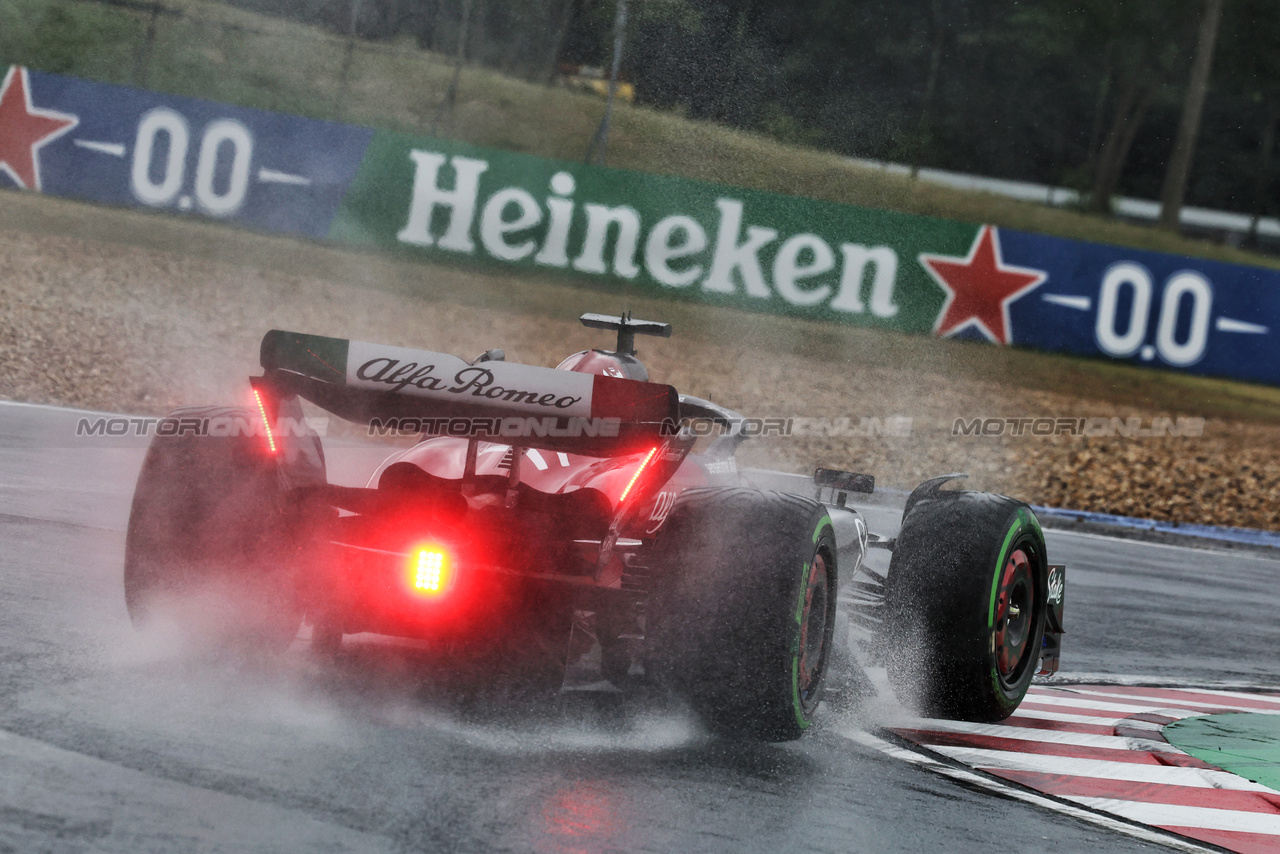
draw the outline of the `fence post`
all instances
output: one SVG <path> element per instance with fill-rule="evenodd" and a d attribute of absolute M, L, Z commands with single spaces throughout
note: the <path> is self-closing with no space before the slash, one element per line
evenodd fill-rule
<path fill-rule="evenodd" d="M 614 26 L 614 45 L 605 113 L 588 147 L 585 162 L 591 164 L 605 165 L 612 110 L 616 95 L 618 78 L 622 54 L 624 48 L 628 0 L 618 0 Z"/>
<path fill-rule="evenodd" d="M 344 111 L 355 47 L 357 22 L 360 0 L 350 0 L 350 14 L 349 31 L 343 63 L 340 72 L 339 82 L 333 110 L 335 117 L 341 119 Z"/>
<path fill-rule="evenodd" d="M 456 103 L 460 82 L 461 73 L 465 58 L 473 0 L 463 0 L 454 72 L 444 97 L 434 114 L 429 133 L 433 137 L 437 136 L 442 121 L 451 117 Z"/>
<path fill-rule="evenodd" d="M 1178 230 L 1190 170 L 1202 121 L 1203 108 L 1209 86 L 1212 66 L 1223 10 L 1223 0 L 1207 0 L 1199 31 L 1196 51 L 1186 92 L 1179 126 L 1173 149 L 1169 159 L 1162 191 L 1159 227 L 1174 231 Z"/>
<path fill-rule="evenodd" d="M 157 37 L 158 18 L 163 10 L 159 0 L 155 0 L 151 7 L 148 25 L 143 43 L 139 50 L 131 77 L 132 85 L 145 89 L 149 81 L 149 69 L 155 41 Z"/>

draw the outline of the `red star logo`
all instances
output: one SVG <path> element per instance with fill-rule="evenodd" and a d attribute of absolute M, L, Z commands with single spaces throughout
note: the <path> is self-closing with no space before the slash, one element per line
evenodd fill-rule
<path fill-rule="evenodd" d="M 34 108 L 31 99 L 27 70 L 20 66 L 12 66 L 9 71 L 0 90 L 0 170 L 4 171 L 23 189 L 41 190 L 38 150 L 78 125 L 78 117 L 54 111 Z"/>
<path fill-rule="evenodd" d="M 991 341 L 1002 344 L 1010 343 L 1009 305 L 1046 280 L 1047 272 L 1007 265 L 1002 261 L 997 228 L 990 226 L 982 226 L 966 258 L 920 254 L 919 261 L 946 293 L 946 298 L 935 326 L 935 333 L 940 336 L 952 335 L 973 324 Z"/>

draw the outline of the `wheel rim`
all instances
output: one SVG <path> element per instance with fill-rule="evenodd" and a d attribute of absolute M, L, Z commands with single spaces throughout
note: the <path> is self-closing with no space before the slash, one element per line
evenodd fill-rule
<path fill-rule="evenodd" d="M 827 628 L 829 604 L 829 583 L 827 565 L 823 554 L 819 551 L 814 557 L 807 576 L 804 603 L 801 615 L 798 671 L 797 678 L 801 698 L 807 703 L 813 698 L 820 682 L 827 650 Z"/>
<path fill-rule="evenodd" d="M 1029 647 L 1034 626 L 1035 590 L 1032 562 L 1025 549 L 1017 548 L 1011 552 L 1003 570 L 998 594 L 995 625 L 995 653 L 997 672 L 1007 687 L 1020 681 L 1032 651 Z"/>

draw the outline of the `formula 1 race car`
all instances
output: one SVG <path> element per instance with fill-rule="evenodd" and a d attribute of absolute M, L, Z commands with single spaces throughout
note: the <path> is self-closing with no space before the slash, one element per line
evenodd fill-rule
<path fill-rule="evenodd" d="M 127 607 L 135 624 L 207 588 L 234 594 L 234 641 L 258 649 L 283 648 L 309 621 L 313 650 L 334 655 L 348 633 L 370 632 L 420 639 L 463 672 L 538 695 L 560 691 L 575 630 L 590 634 L 601 675 L 617 685 L 660 685 L 685 699 L 713 731 L 775 742 L 797 738 L 811 725 L 829 668 L 859 666 L 845 651 L 850 631 L 837 612 L 838 579 L 852 581 L 861 622 L 874 627 L 872 648 L 900 699 L 924 714 L 976 721 L 1003 720 L 1019 705 L 1036 671 L 1056 671 L 1062 630 L 1063 568 L 1049 565 L 1040 525 L 1027 505 L 1003 496 L 940 488 L 959 474 L 928 480 L 909 494 L 896 540 L 872 535 L 848 496 L 874 492 L 872 476 L 823 468 L 810 477 L 738 469 L 734 452 L 749 435 L 742 415 L 651 381 L 635 354 L 635 334 L 670 336 L 668 324 L 587 313 L 585 326 L 617 332 L 616 349 L 579 351 L 554 369 L 510 363 L 495 349 L 469 362 L 451 355 L 280 331 L 265 334 L 250 408 L 185 407 L 161 422 L 137 480 L 127 537 L 124 582 Z M 303 416 L 302 399 L 375 432 L 422 435 L 420 442 L 385 459 L 363 489 L 329 483 L 322 443 Z M 872 548 L 891 552 L 887 574 L 873 572 L 865 559 Z"/>

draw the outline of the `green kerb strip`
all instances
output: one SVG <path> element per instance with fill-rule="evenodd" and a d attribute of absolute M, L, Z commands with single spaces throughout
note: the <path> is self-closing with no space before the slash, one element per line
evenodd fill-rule
<path fill-rule="evenodd" d="M 1280 715 L 1249 713 L 1230 713 L 1185 719 L 1165 727 L 1163 734 L 1170 743 L 1194 757 L 1243 778 L 1280 791 Z"/>

